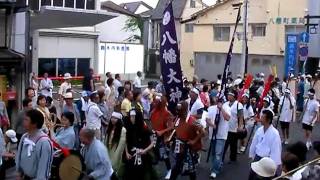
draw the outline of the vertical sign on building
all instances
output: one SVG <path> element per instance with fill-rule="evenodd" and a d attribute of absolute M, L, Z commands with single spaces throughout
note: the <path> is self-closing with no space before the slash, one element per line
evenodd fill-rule
<path fill-rule="evenodd" d="M 297 50 L 299 41 L 298 39 L 298 35 L 296 34 L 288 34 L 286 37 L 286 45 L 285 62 L 285 76 L 288 76 L 291 71 L 293 70 L 293 74 L 294 73 L 296 69 L 297 55 Z"/>
<path fill-rule="evenodd" d="M 172 6 L 172 0 L 168 5 L 164 11 L 163 15 L 163 19 L 162 23 L 160 37 L 161 35 L 160 46 L 160 55 L 161 71 L 164 83 L 165 88 L 169 103 L 169 108 L 172 112 L 176 105 L 180 100 L 182 96 L 182 91 L 183 85 L 182 78 L 182 74 L 180 62 L 180 53 L 178 47 L 177 37 L 176 33 L 175 24 Z"/>

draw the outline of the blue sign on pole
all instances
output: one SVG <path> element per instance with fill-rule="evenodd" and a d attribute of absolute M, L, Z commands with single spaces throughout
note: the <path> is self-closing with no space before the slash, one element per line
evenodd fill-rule
<path fill-rule="evenodd" d="M 304 32 L 300 34 L 300 41 L 303 43 L 309 43 L 309 34 L 310 33 Z"/>
<path fill-rule="evenodd" d="M 285 62 L 285 76 L 288 76 L 290 71 L 293 69 L 295 70 L 297 60 L 298 46 L 299 41 L 298 39 L 298 35 L 294 34 L 288 34 L 286 37 L 286 45 Z"/>

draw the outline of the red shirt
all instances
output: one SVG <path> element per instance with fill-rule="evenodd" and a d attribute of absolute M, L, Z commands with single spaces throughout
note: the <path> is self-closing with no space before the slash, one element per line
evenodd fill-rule
<path fill-rule="evenodd" d="M 176 129 L 176 137 L 180 140 L 187 142 L 194 139 L 198 136 L 199 127 L 193 123 L 196 121 L 196 118 L 192 116 L 191 115 L 188 121 L 189 122 L 185 122 L 180 120 L 178 127 Z M 192 150 L 197 151 L 201 149 L 202 148 L 201 139 L 201 137 L 191 148 Z"/>
<path fill-rule="evenodd" d="M 150 116 L 151 121 L 152 129 L 156 131 L 160 131 L 166 129 L 168 127 L 167 124 L 169 120 L 171 115 L 169 111 L 166 109 L 155 109 L 151 114 L 151 118 Z"/>

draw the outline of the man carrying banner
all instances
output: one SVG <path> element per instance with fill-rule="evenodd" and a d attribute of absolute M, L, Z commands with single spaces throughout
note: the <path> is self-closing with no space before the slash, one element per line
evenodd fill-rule
<path fill-rule="evenodd" d="M 215 179 L 217 175 L 220 171 L 223 163 L 222 162 L 222 157 L 225 144 L 228 134 L 228 122 L 230 118 L 231 113 L 228 104 L 222 104 L 220 101 L 217 105 L 213 105 L 208 108 L 208 118 L 206 119 L 207 125 L 208 127 L 209 125 L 209 137 L 211 141 L 211 146 L 214 147 L 210 153 L 212 153 L 212 165 L 210 177 Z M 216 120 L 220 122 L 215 123 Z M 214 136 L 213 133 L 217 133 Z M 213 132 L 216 131 L 218 132 Z"/>

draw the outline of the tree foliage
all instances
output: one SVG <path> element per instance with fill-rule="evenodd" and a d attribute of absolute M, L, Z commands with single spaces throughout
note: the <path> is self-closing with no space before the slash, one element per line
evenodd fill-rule
<path fill-rule="evenodd" d="M 131 42 L 134 41 L 139 41 L 139 43 L 143 43 L 143 36 L 144 22 L 142 18 L 140 17 L 129 17 L 126 21 L 124 29 L 127 32 L 133 32 L 138 31 L 140 32 L 140 36 L 139 34 L 134 34 L 130 36 L 127 40 Z"/>

